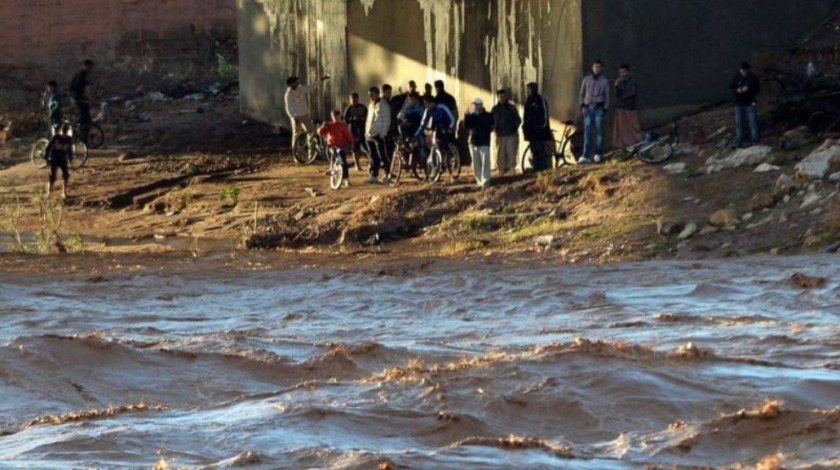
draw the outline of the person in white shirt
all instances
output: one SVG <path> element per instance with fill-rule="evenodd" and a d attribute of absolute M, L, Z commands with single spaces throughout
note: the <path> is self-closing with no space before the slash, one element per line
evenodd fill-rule
<path fill-rule="evenodd" d="M 391 111 L 389 103 L 380 97 L 380 91 L 378 87 L 372 87 L 369 91 L 371 102 L 368 108 L 366 131 L 366 139 L 371 160 L 370 170 L 369 168 L 370 175 L 366 182 L 370 184 L 378 183 L 378 176 L 380 168 L 384 168 L 385 176 L 384 182 L 387 183 L 390 178 L 390 159 L 385 147 L 385 140 L 388 134 L 391 123 Z"/>
<path fill-rule="evenodd" d="M 326 75 L 309 85 L 299 85 L 299 78 L 295 76 L 289 77 L 286 81 L 287 88 L 285 96 L 285 103 L 287 112 L 293 124 L 294 125 L 292 143 L 297 135 L 302 132 L 310 132 L 316 130 L 310 115 L 308 96 L 309 92 L 315 90 L 321 81 L 329 80 L 330 76 Z"/>

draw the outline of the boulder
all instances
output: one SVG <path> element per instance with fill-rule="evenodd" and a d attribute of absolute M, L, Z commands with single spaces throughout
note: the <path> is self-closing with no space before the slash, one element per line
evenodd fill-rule
<path fill-rule="evenodd" d="M 688 223 L 682 231 L 678 234 L 678 239 L 685 240 L 691 237 L 696 233 L 697 233 L 698 229 L 697 225 L 693 223 Z"/>
<path fill-rule="evenodd" d="M 829 181 L 834 182 L 840 182 L 840 172 L 835 172 L 828 177 Z"/>
<path fill-rule="evenodd" d="M 804 198 L 802 203 L 800 206 L 800 210 L 804 210 L 812 207 L 819 203 L 822 199 L 818 193 L 814 192 L 809 192 Z"/>
<path fill-rule="evenodd" d="M 772 207 L 776 204 L 776 200 L 770 195 L 766 193 L 758 193 L 753 196 L 750 201 L 749 207 L 752 212 L 756 212 L 764 209 Z"/>
<path fill-rule="evenodd" d="M 715 212 L 710 216 L 709 221 L 710 225 L 717 227 L 730 227 L 738 225 L 740 218 L 735 210 L 726 208 L 728 209 L 722 209 Z"/>
<path fill-rule="evenodd" d="M 774 165 L 764 162 L 766 163 L 762 163 L 756 167 L 753 171 L 753 172 L 758 173 L 764 173 L 772 171 L 777 171 L 781 169 L 779 166 Z"/>
<path fill-rule="evenodd" d="M 680 233 L 685 226 L 685 222 L 678 220 L 673 219 L 666 217 L 661 217 L 656 221 L 657 227 L 657 233 L 662 236 L 669 236 Z"/>
<path fill-rule="evenodd" d="M 671 174 L 680 174 L 684 172 L 686 168 L 686 164 L 683 162 L 673 163 L 668 165 L 662 166 L 663 170 Z"/>
<path fill-rule="evenodd" d="M 840 165 L 840 146 L 836 145 L 823 149 L 824 146 L 817 149 L 796 165 L 795 169 L 797 177 L 816 179 L 821 179 L 825 177 L 831 167 Z"/>
<path fill-rule="evenodd" d="M 814 140 L 814 136 L 810 131 L 807 126 L 802 126 L 785 132 L 782 136 L 779 143 L 780 148 L 787 150 L 796 150 L 810 143 Z"/>
<path fill-rule="evenodd" d="M 789 176 L 785 174 L 781 174 L 777 179 L 775 185 L 776 191 L 781 194 L 788 194 L 798 189 L 798 184 Z"/>
<path fill-rule="evenodd" d="M 706 173 L 710 174 L 726 169 L 739 167 L 745 165 L 757 165 L 766 161 L 772 150 L 771 147 L 763 145 L 758 145 L 750 147 L 736 150 L 727 156 L 722 158 L 710 157 L 706 162 Z"/>
<path fill-rule="evenodd" d="M 542 248 L 551 249 L 558 248 L 561 244 L 561 240 L 557 237 L 553 235 L 543 235 L 535 238 L 534 242 L 536 246 Z"/>

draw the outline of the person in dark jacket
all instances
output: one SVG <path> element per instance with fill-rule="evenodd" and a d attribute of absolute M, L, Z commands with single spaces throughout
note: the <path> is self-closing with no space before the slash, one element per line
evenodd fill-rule
<path fill-rule="evenodd" d="M 539 94 L 537 83 L 532 82 L 526 85 L 527 97 L 524 108 L 523 131 L 525 139 L 530 143 L 532 156 L 532 169 L 536 172 L 548 169 L 549 161 L 549 153 L 553 151 L 553 135 L 550 127 L 549 116 L 549 106 L 544 97 Z"/>
<path fill-rule="evenodd" d="M 629 65 L 622 64 L 619 69 L 619 77 L 615 83 L 616 108 L 615 117 L 615 124 L 613 138 L 613 146 L 620 148 L 626 148 L 641 141 L 643 137 L 641 130 L 641 126 L 637 110 L 637 85 L 635 79 L 631 74 Z"/>
<path fill-rule="evenodd" d="M 362 146 L 365 141 L 365 128 L 368 110 L 366 106 L 359 101 L 360 99 L 358 93 L 353 92 L 350 97 L 351 103 L 346 109 L 344 113 L 344 120 L 350 128 L 354 138 L 353 157 L 356 171 L 362 171 L 359 159 L 362 150 Z"/>
<path fill-rule="evenodd" d="M 475 181 L 481 189 L 489 187 L 491 170 L 490 147 L 491 134 L 494 128 L 494 119 L 492 114 L 488 113 L 484 107 L 483 102 L 481 98 L 476 98 L 466 114 L 464 121 L 464 127 L 468 130 L 470 135 L 469 139 L 470 149 L 473 165 Z"/>
<path fill-rule="evenodd" d="M 759 133 L 757 113 L 756 98 L 760 91 L 760 84 L 758 79 L 751 71 L 751 67 L 749 63 L 745 62 L 741 65 L 739 72 L 733 77 L 730 88 L 735 97 L 735 124 L 736 126 L 735 137 L 732 147 L 737 148 L 742 146 L 744 142 L 743 129 L 743 125 L 747 120 L 750 130 L 751 144 L 754 145 L 759 142 Z"/>
<path fill-rule="evenodd" d="M 435 99 L 437 103 L 446 106 L 452 113 L 457 119 L 458 113 L 458 107 L 457 102 L 453 95 L 449 94 L 445 89 L 444 83 L 441 79 L 434 82 L 435 94 Z"/>
<path fill-rule="evenodd" d="M 514 171 L 516 164 L 517 156 L 519 145 L 519 136 L 518 131 L 522 121 L 517 108 L 509 102 L 507 90 L 501 89 L 497 91 L 498 103 L 493 107 L 491 113 L 494 119 L 496 136 L 496 166 L 501 176 Z"/>
<path fill-rule="evenodd" d="M 86 140 L 92 122 L 89 91 L 90 83 L 89 76 L 95 66 L 92 60 L 84 60 L 83 67 L 71 80 L 70 89 L 77 109 L 81 135 L 79 136 L 82 140 Z"/>
<path fill-rule="evenodd" d="M 62 198 L 66 198 L 69 179 L 69 162 L 73 157 L 73 140 L 70 134 L 70 125 L 65 123 L 58 127 L 55 135 L 51 138 L 45 151 L 45 155 L 50 167 L 49 182 L 47 188 L 47 198 L 53 188 L 57 175 L 57 169 L 61 170 L 63 179 Z"/>

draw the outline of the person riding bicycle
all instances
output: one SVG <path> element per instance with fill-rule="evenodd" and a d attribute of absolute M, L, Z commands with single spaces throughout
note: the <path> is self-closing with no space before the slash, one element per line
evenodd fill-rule
<path fill-rule="evenodd" d="M 406 140 L 412 139 L 419 127 L 425 111 L 425 109 L 421 103 L 421 96 L 415 91 L 408 95 L 405 105 L 399 113 L 398 118 L 400 122 L 399 127 L 399 132 L 401 137 Z"/>
<path fill-rule="evenodd" d="M 73 157 L 73 140 L 70 135 L 70 125 L 66 123 L 62 123 L 58 128 L 55 135 L 50 140 L 45 151 L 45 157 L 49 163 L 50 167 L 50 171 L 49 180 L 47 188 L 47 198 L 52 189 L 56 179 L 58 168 L 62 173 L 63 183 L 62 198 L 66 198 L 69 179 L 69 162 Z"/>
<path fill-rule="evenodd" d="M 349 126 L 355 140 L 355 144 L 353 150 L 353 157 L 356 171 L 361 171 L 361 166 L 359 161 L 359 157 L 362 150 L 362 146 L 365 139 L 365 127 L 368 111 L 367 107 L 359 102 L 359 94 L 354 92 L 350 95 L 351 103 L 346 109 L 344 115 L 344 120 Z"/>
<path fill-rule="evenodd" d="M 341 121 L 342 113 L 340 109 L 334 109 L 331 114 L 332 121 L 323 124 L 318 130 L 318 134 L 325 138 L 327 145 L 334 147 L 338 150 L 342 168 L 343 179 L 345 187 L 349 186 L 349 175 L 347 161 L 347 152 L 354 148 L 356 141 L 350 129 L 345 123 Z"/>
<path fill-rule="evenodd" d="M 78 116 L 78 122 L 80 126 L 80 138 L 86 142 L 92 120 L 90 108 L 90 98 L 89 94 L 90 82 L 89 77 L 94 67 L 94 62 L 88 59 L 83 61 L 83 68 L 73 77 L 69 88 L 77 108 Z"/>
<path fill-rule="evenodd" d="M 294 139 L 302 132 L 310 132 L 316 129 L 310 115 L 308 96 L 309 92 L 315 90 L 321 81 L 325 81 L 330 79 L 330 75 L 326 75 L 309 85 L 300 85 L 298 77 L 294 76 L 289 77 L 286 81 L 287 89 L 285 95 L 285 100 L 286 110 L 291 120 L 293 127 L 292 145 L 294 145 Z"/>
<path fill-rule="evenodd" d="M 424 133 L 428 131 L 435 131 L 437 143 L 443 146 L 449 143 L 454 137 L 455 127 L 457 122 L 450 109 L 446 106 L 438 103 L 434 97 L 428 96 L 424 98 L 425 111 L 419 127 L 415 134 L 418 142 L 421 154 L 421 159 L 425 160 L 430 147 L 426 145 L 426 141 Z"/>

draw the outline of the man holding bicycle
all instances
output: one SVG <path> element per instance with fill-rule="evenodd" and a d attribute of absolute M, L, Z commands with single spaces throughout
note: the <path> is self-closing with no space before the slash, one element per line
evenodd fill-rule
<path fill-rule="evenodd" d="M 343 177 L 343 181 L 346 187 L 349 186 L 349 175 L 347 161 L 347 151 L 355 147 L 355 138 L 347 125 L 341 121 L 342 113 L 340 109 L 334 109 L 331 114 L 331 122 L 325 123 L 318 129 L 318 134 L 325 138 L 327 145 L 337 148 L 341 162 Z"/>
<path fill-rule="evenodd" d="M 533 156 L 532 168 L 535 173 L 549 168 L 549 156 L 553 154 L 553 135 L 550 126 L 548 102 L 538 92 L 538 84 L 533 82 L 526 85 L 527 93 L 527 99 L 524 107 L 523 132 L 526 141 L 530 142 Z"/>
<path fill-rule="evenodd" d="M 424 99 L 424 106 L 426 110 L 422 117 L 420 125 L 415 135 L 419 144 L 421 161 L 425 161 L 428 155 L 430 148 L 427 144 L 425 134 L 433 131 L 436 139 L 432 144 L 438 144 L 441 148 L 445 148 L 450 141 L 454 140 L 457 121 L 452 112 L 447 106 L 438 103 L 435 97 L 427 96 Z"/>
<path fill-rule="evenodd" d="M 88 59 L 83 61 L 83 68 L 71 80 L 70 88 L 78 113 L 78 122 L 80 126 L 81 135 L 79 136 L 83 141 L 87 141 L 89 131 L 92 120 L 90 108 L 89 86 L 90 88 L 89 76 L 94 67 L 94 62 Z"/>
<path fill-rule="evenodd" d="M 299 85 L 299 77 L 293 76 L 289 77 L 286 81 L 287 88 L 285 98 L 286 111 L 291 119 L 293 126 L 293 130 L 292 145 L 294 145 L 294 139 L 302 132 L 310 132 L 314 130 L 314 124 L 310 116 L 308 95 L 311 91 L 315 90 L 320 82 L 330 79 L 330 75 L 326 75 L 309 85 Z"/>

